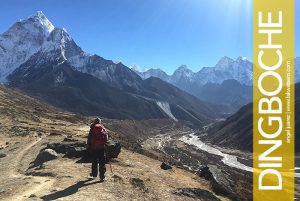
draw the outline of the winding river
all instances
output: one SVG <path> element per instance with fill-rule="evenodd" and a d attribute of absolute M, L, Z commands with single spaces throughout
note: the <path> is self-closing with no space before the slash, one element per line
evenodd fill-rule
<path fill-rule="evenodd" d="M 253 168 L 245 165 L 241 163 L 237 160 L 237 156 L 232 155 L 224 153 L 217 149 L 213 147 L 206 144 L 199 139 L 198 136 L 193 133 L 184 136 L 180 138 L 180 140 L 189 145 L 194 146 L 199 149 L 206 152 L 211 154 L 220 156 L 222 157 L 222 161 L 225 165 L 250 172 L 253 172 Z M 295 173 L 295 177 L 298 178 L 300 178 L 300 173 Z M 299 167 L 295 167 L 295 169 L 296 171 L 300 169 Z"/>

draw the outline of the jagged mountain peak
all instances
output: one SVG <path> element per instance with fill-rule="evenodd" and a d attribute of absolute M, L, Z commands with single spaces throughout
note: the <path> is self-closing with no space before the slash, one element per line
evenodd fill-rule
<path fill-rule="evenodd" d="M 0 82 L 7 82 L 6 77 L 14 71 L 18 67 L 41 49 L 44 44 L 49 36 L 55 28 L 53 25 L 42 12 L 37 12 L 36 14 L 31 16 L 24 20 L 21 20 L 12 25 L 9 29 L 0 35 Z"/>
<path fill-rule="evenodd" d="M 188 65 L 182 65 L 178 67 L 177 70 L 178 71 L 186 71 L 191 70 L 186 66 Z"/>
<path fill-rule="evenodd" d="M 225 56 L 221 58 L 218 62 L 215 67 L 218 68 L 222 68 L 226 67 L 233 64 L 231 63 L 234 63 L 234 60 L 232 58 Z"/>
<path fill-rule="evenodd" d="M 33 19 L 36 21 L 34 22 L 40 23 L 40 24 L 44 29 L 46 32 L 51 33 L 54 29 L 55 27 L 48 19 L 44 14 L 42 11 L 37 11 L 36 14 L 28 18 L 29 21 L 29 19 Z"/>
<path fill-rule="evenodd" d="M 132 67 L 131 69 L 135 72 L 143 79 L 147 79 L 151 77 L 156 77 L 168 82 L 170 78 L 170 77 L 166 72 L 159 68 L 151 68 L 147 70 L 142 70 L 144 69 Z"/>
<path fill-rule="evenodd" d="M 29 34 L 37 36 L 38 35 L 48 36 L 55 28 L 55 27 L 48 19 L 43 13 L 42 11 L 37 11 L 37 13 L 33 15 L 28 17 L 27 19 L 21 20 L 17 22 L 5 33 L 3 34 L 14 33 L 19 34 L 20 31 L 26 31 L 28 35 Z"/>
<path fill-rule="evenodd" d="M 152 68 L 147 71 L 154 72 L 164 72 L 162 69 L 158 68 Z"/>
<path fill-rule="evenodd" d="M 190 70 L 186 65 L 182 65 L 176 69 L 173 74 L 173 76 L 192 76 L 190 75 L 194 74 L 192 70 Z"/>
<path fill-rule="evenodd" d="M 247 59 L 247 57 L 240 56 L 235 60 L 238 61 L 245 61 L 249 62 Z"/>
<path fill-rule="evenodd" d="M 54 26 L 40 10 L 36 14 L 31 16 L 26 19 L 18 21 L 11 26 L 7 31 L 0 35 L 3 37 L 7 39 L 13 39 L 13 37 L 15 41 L 19 38 L 28 40 L 29 39 L 35 39 L 38 41 L 40 41 L 50 35 L 50 34 L 55 28 Z"/>

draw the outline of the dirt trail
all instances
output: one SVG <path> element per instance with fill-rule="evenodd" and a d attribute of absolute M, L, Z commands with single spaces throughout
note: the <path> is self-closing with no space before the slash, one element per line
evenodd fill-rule
<path fill-rule="evenodd" d="M 54 181 L 54 179 L 48 177 L 34 176 L 28 176 L 24 174 L 20 171 L 21 163 L 26 154 L 30 151 L 30 149 L 37 145 L 42 139 L 43 138 L 38 138 L 37 140 L 31 143 L 22 149 L 22 147 L 18 147 L 20 151 L 16 154 L 15 153 L 15 158 L 14 160 L 7 169 L 8 170 L 5 174 L 7 178 L 18 180 L 26 180 L 29 185 L 25 190 L 15 193 L 8 197 L 4 199 L 6 200 L 24 200 L 31 196 L 33 194 L 40 191 L 45 189 L 49 189 L 52 185 Z"/>
<path fill-rule="evenodd" d="M 20 173 L 19 169 L 21 161 L 22 161 L 23 157 L 27 154 L 29 150 L 39 142 L 43 139 L 42 138 L 38 138 L 37 140 L 33 142 L 28 145 L 23 149 L 20 146 L 20 150 L 22 150 L 15 156 L 15 160 L 14 161 L 9 168 L 10 171 L 8 172 L 10 173 L 9 176 L 18 177 L 24 177 L 24 175 Z"/>

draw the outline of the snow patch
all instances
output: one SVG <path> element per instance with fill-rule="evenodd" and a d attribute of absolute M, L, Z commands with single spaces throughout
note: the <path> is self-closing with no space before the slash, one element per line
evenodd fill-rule
<path fill-rule="evenodd" d="M 178 121 L 174 115 L 172 114 L 169 103 L 165 102 L 158 101 L 156 102 L 157 104 L 165 113 L 166 114 L 172 119 L 175 121 Z"/>

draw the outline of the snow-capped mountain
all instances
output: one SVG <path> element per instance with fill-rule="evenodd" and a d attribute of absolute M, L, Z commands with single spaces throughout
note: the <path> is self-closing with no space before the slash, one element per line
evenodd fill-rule
<path fill-rule="evenodd" d="M 239 57 L 235 60 L 228 57 L 222 57 L 214 67 L 204 67 L 199 71 L 195 73 L 191 71 L 188 67 L 184 65 L 175 70 L 172 75 L 167 75 L 163 70 L 159 69 L 150 69 L 144 72 L 140 72 L 136 69 L 132 69 L 140 75 L 142 79 L 146 79 L 152 76 L 156 77 L 180 87 L 181 88 L 190 88 L 187 86 L 182 86 L 183 83 L 190 86 L 196 86 L 194 85 L 202 86 L 208 83 L 218 84 L 222 84 L 226 80 L 235 80 L 244 85 L 248 86 L 252 86 L 253 76 L 253 63 L 243 57 Z M 298 82 L 300 81 L 300 57 L 295 57 L 295 81 Z"/>
<path fill-rule="evenodd" d="M 42 12 L 37 12 L 37 14 L 31 17 L 26 20 L 22 20 L 16 23 L 11 27 L 7 31 L 0 35 L 0 82 L 5 82 L 7 76 L 11 73 L 21 64 L 30 58 L 34 54 L 39 51 L 41 47 L 46 41 L 50 34 L 54 29 L 54 27 L 48 19 L 44 16 Z"/>
<path fill-rule="evenodd" d="M 18 88 L 29 94 L 41 98 L 51 104 L 69 111 L 77 112 L 89 115 L 99 115 L 110 118 L 131 119 L 142 119 L 171 118 L 175 120 L 183 120 L 191 122 L 195 125 L 202 126 L 212 121 L 224 112 L 222 108 L 202 101 L 182 90 L 166 82 L 156 78 L 151 78 L 144 80 L 129 68 L 121 63 L 116 63 L 110 60 L 107 60 L 97 55 L 91 55 L 83 51 L 66 31 L 65 29 L 54 27 L 42 12 L 38 12 L 37 14 L 15 24 L 6 32 L 1 35 L 1 61 L 0 70 L 2 79 L 8 86 Z"/>
<path fill-rule="evenodd" d="M 250 86 L 252 85 L 252 72 L 253 72 L 252 68 L 253 64 L 249 61 L 248 60 L 241 57 L 239 57 L 235 60 L 232 59 L 228 57 L 224 57 L 213 67 L 206 67 L 202 68 L 199 72 L 197 72 L 195 76 L 196 78 L 196 83 L 199 85 L 203 85 L 207 83 L 216 83 L 220 84 L 224 81 L 227 80 L 232 79 L 236 80 L 242 84 L 244 84 Z"/>
<path fill-rule="evenodd" d="M 163 71 L 159 69 L 150 69 L 144 72 L 139 72 L 135 70 L 141 77 L 143 79 L 151 77 L 157 77 L 176 86 L 203 100 L 214 103 L 227 106 L 232 111 L 239 109 L 242 106 L 252 101 L 252 92 L 253 72 L 252 68 L 253 64 L 245 58 L 239 57 L 235 60 L 228 57 L 222 57 L 214 67 L 204 67 L 199 71 L 195 73 L 193 72 L 185 66 L 180 66 L 172 75 L 168 75 Z M 300 82 L 300 59 L 298 56 L 295 60 L 295 82 Z"/>
<path fill-rule="evenodd" d="M 114 63 L 113 61 L 107 60 L 97 55 L 91 55 L 83 51 L 70 36 L 65 29 L 57 28 L 51 23 L 41 11 L 25 20 L 22 20 L 16 23 L 4 33 L 0 35 L 0 82 L 6 82 L 8 76 L 19 66 L 29 60 L 31 60 L 30 64 L 34 63 L 38 64 L 47 62 L 58 61 L 62 62 L 66 61 L 76 70 L 93 75 L 93 76 L 106 82 L 113 86 L 120 88 L 129 87 L 134 89 L 138 88 L 137 83 L 142 79 L 127 67 L 121 63 Z"/>
<path fill-rule="evenodd" d="M 162 70 L 160 69 L 150 69 L 146 71 L 140 72 L 142 71 L 140 71 L 136 68 L 133 67 L 132 70 L 136 72 L 142 79 L 147 79 L 151 77 L 156 77 L 169 82 L 169 80 L 170 76 Z"/>
<path fill-rule="evenodd" d="M 186 91 L 202 100 L 221 105 L 229 111 L 235 111 L 252 100 L 252 63 L 243 57 L 239 57 L 235 60 L 228 57 L 222 57 L 214 67 L 205 67 L 195 73 L 186 66 L 183 65 L 176 69 L 172 75 L 168 75 L 163 71 L 159 69 L 151 69 L 142 73 L 137 71 L 136 72 L 144 79 L 151 77 L 157 77 L 176 86 L 181 89 Z"/>
<path fill-rule="evenodd" d="M 220 84 L 226 80 L 230 80 L 232 79 L 236 80 L 242 84 L 250 86 L 252 85 L 252 63 L 243 57 L 239 57 L 235 60 L 228 57 L 222 57 L 219 61 L 214 67 L 204 67 L 199 71 L 195 73 L 190 70 L 187 66 L 183 65 L 178 68 L 174 72 L 171 76 L 168 75 L 163 71 L 159 69 L 150 69 L 144 72 L 140 72 L 136 71 L 143 79 L 153 76 L 153 77 L 157 77 L 161 79 L 171 83 L 182 88 L 191 88 L 188 86 L 193 86 L 197 85 L 202 86 L 208 83 L 213 83 Z"/>

